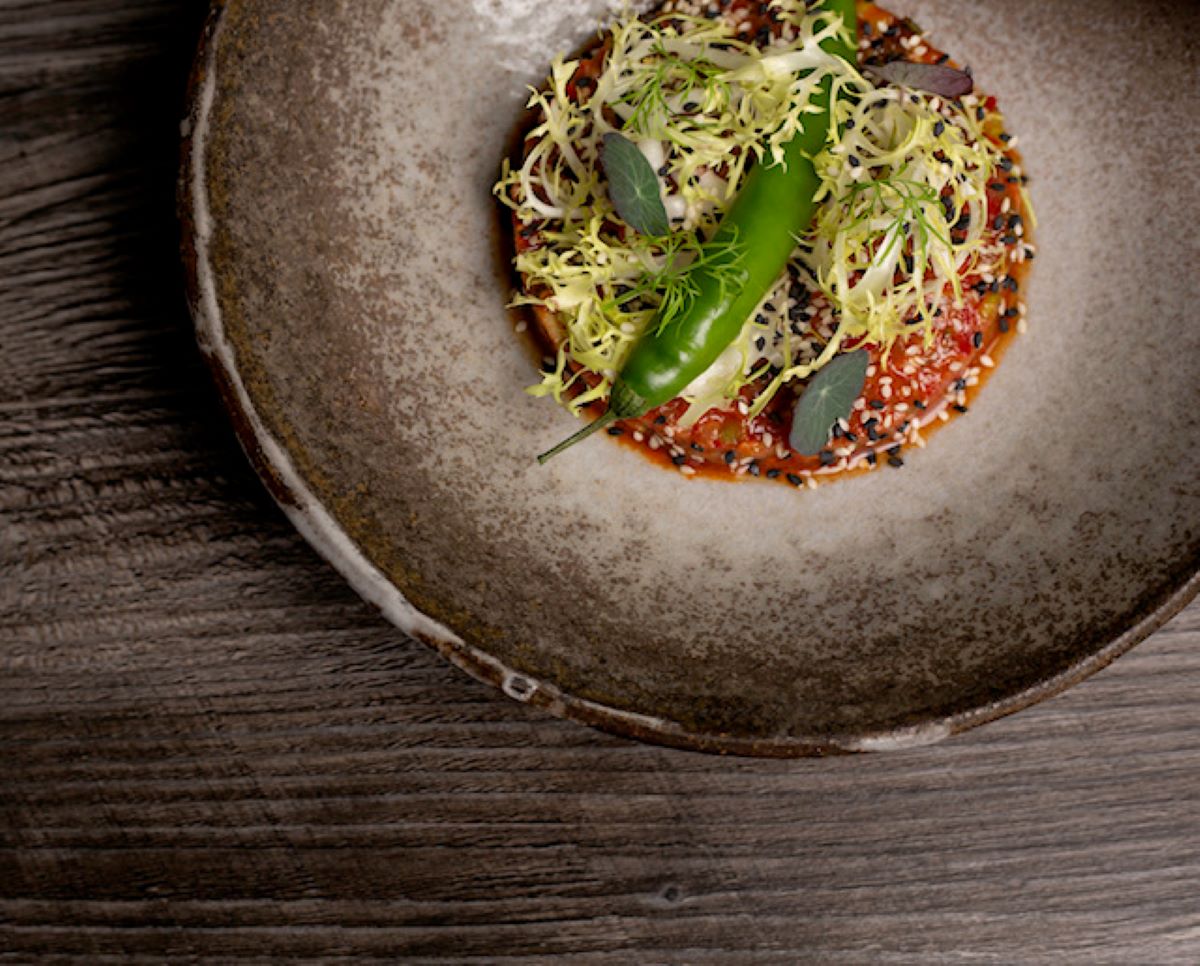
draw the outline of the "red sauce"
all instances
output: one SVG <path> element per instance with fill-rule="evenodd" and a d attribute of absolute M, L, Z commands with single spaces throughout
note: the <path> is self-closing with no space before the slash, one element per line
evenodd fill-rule
<path fill-rule="evenodd" d="M 1030 262 L 1009 258 L 1002 278 L 963 277 L 964 305 L 942 314 L 929 346 L 922 330 L 895 343 L 884 366 L 879 345 L 866 345 L 872 360 L 864 392 L 851 415 L 819 456 L 805 457 L 791 451 L 787 444 L 797 389 L 786 385 L 760 415 L 752 418 L 745 412 L 765 382 L 744 387 L 742 408 L 712 409 L 689 427 L 679 425 L 688 403 L 678 398 L 637 419 L 620 423 L 608 433 L 642 450 L 650 458 L 685 474 L 724 479 L 756 478 L 777 479 L 794 486 L 814 485 L 834 477 L 887 465 L 902 467 L 905 448 L 922 445 L 929 430 L 968 410 L 971 401 L 1017 331 L 1025 310 L 1020 295 Z M 1010 252 L 1023 251 L 1029 237 L 1012 235 L 1014 214 L 1025 223 L 1020 156 L 1008 146 L 995 98 L 976 95 L 985 117 L 984 130 L 1006 157 L 1009 171 L 999 171 L 988 189 L 988 232 Z M 954 64 L 925 40 L 913 44 L 915 26 L 872 3 L 858 3 L 861 64 L 899 59 Z M 590 90 L 589 80 L 602 71 L 608 47 L 603 44 L 583 59 L 567 91 L 585 100 Z M 556 350 L 562 327 L 549 311 L 535 310 L 535 327 L 548 350 Z M 757 4 L 737 0 L 723 5 L 728 11 L 744 10 L 753 32 L 771 28 Z M 519 252 L 537 244 L 537 233 L 514 219 L 514 245 Z M 809 303 L 819 309 L 823 296 L 816 292 Z M 605 406 L 596 403 L 591 414 L 599 417 Z"/>

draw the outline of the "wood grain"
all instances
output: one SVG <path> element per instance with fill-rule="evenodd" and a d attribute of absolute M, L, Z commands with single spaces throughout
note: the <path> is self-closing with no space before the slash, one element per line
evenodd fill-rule
<path fill-rule="evenodd" d="M 195 350 L 182 298 L 171 200 L 183 82 L 204 11 L 201 0 L 0 0 L 0 588 L 0 962 L 379 958 L 624 962 L 965 962 L 1193 963 L 1200 959 L 1200 613 L 1195 605 L 1117 665 L 1061 698 L 941 746 L 885 757 L 787 763 L 715 759 L 635 745 L 532 713 L 474 683 L 383 623 L 298 538 L 247 470 Z"/>

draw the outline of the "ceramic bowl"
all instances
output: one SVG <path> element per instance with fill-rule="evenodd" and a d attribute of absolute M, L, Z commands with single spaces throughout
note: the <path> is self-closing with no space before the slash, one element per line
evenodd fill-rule
<path fill-rule="evenodd" d="M 1024 151 L 1041 225 L 1029 303 L 1030 323 L 973 407 L 897 470 L 882 471 L 802 493 L 778 486 L 685 480 L 604 437 L 539 468 L 533 457 L 574 425 L 557 407 L 522 393 L 535 376 L 527 350 L 513 334 L 491 189 L 530 85 L 539 83 L 553 54 L 580 46 L 611 7 L 600 0 L 355 0 L 227 0 L 214 8 L 195 70 L 181 194 L 194 319 L 243 443 L 272 492 L 312 544 L 397 626 L 515 699 L 632 737 L 710 751 L 782 756 L 903 747 L 933 741 L 1030 704 L 1082 679 L 1146 636 L 1196 593 L 1200 537 L 1200 325 L 1196 325 L 1197 113 L 1184 107 L 1195 84 L 1200 5 L 1175 3 L 905 0 L 901 6 L 999 97 Z"/>

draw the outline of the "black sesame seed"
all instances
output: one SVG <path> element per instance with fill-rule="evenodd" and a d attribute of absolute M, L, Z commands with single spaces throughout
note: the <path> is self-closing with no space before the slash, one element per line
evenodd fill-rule
<path fill-rule="evenodd" d="M 686 455 L 681 454 L 676 456 L 672 457 L 672 463 L 677 466 L 682 466 L 686 464 L 687 460 Z"/>
<path fill-rule="evenodd" d="M 924 411 L 926 408 L 926 404 L 921 400 L 916 400 L 912 403 L 917 410 Z"/>
<path fill-rule="evenodd" d="M 608 427 L 607 431 L 608 435 L 616 437 L 623 435 L 624 431 L 623 428 L 616 426 Z"/>
<path fill-rule="evenodd" d="M 961 414 L 964 414 L 968 412 L 968 407 L 960 404 L 954 404 L 951 408 L 955 411 Z"/>
<path fill-rule="evenodd" d="M 1015 317 L 1019 315 L 1019 309 L 1015 307 L 1008 307 L 1003 313 L 1002 317 L 1007 319 Z"/>
<path fill-rule="evenodd" d="M 1016 278 L 1007 275 L 1002 282 L 1003 287 L 1012 292 L 1017 292 L 1019 289 L 1019 283 Z"/>
<path fill-rule="evenodd" d="M 836 460 L 835 454 L 831 451 L 827 450 L 822 450 L 819 454 L 820 462 L 822 466 L 831 466 Z"/>
<path fill-rule="evenodd" d="M 660 414 L 655 418 L 654 423 L 657 425 L 664 425 L 667 421 L 666 416 Z"/>
<path fill-rule="evenodd" d="M 789 483 L 796 487 L 800 487 L 804 485 L 803 479 L 799 476 L 795 474 L 788 474 L 786 478 Z"/>
<path fill-rule="evenodd" d="M 946 126 L 944 121 L 939 120 L 935 125 L 933 131 L 935 137 L 940 137 L 945 131 Z"/>
<path fill-rule="evenodd" d="M 857 168 L 861 166 L 861 162 L 855 155 L 851 154 L 848 158 L 849 163 L 852 168 Z"/>
<path fill-rule="evenodd" d="M 867 455 L 866 460 L 869 465 L 874 466 L 877 464 L 878 460 L 877 453 L 872 452 Z"/>
<path fill-rule="evenodd" d="M 1010 158 L 1004 157 L 998 162 L 1000 168 L 1005 171 L 1008 172 L 1012 170 L 1014 166 L 1013 162 Z"/>
<path fill-rule="evenodd" d="M 1002 230 L 1005 226 L 1005 219 L 1003 215 L 997 215 L 992 223 L 992 228 L 997 231 Z"/>
<path fill-rule="evenodd" d="M 749 474 L 755 477 L 759 477 L 761 473 L 761 467 L 756 459 L 749 464 L 748 469 Z"/>
<path fill-rule="evenodd" d="M 999 331 L 1003 334 L 1007 334 L 1010 329 L 1010 323 L 1007 318 L 1002 317 L 999 321 L 998 324 Z"/>
<path fill-rule="evenodd" d="M 776 479 L 780 477 L 781 471 L 776 468 L 768 470 L 766 474 L 769 479 Z"/>
<path fill-rule="evenodd" d="M 724 454 L 724 460 L 727 465 L 731 465 L 735 462 L 736 458 L 736 453 L 732 450 L 727 450 Z"/>
<path fill-rule="evenodd" d="M 981 348 L 983 344 L 983 336 L 982 332 L 978 331 L 972 335 L 972 344 L 975 349 Z"/>
<path fill-rule="evenodd" d="M 1011 246 L 1016 244 L 1019 238 L 1014 234 L 1005 234 L 1000 240 L 1007 246 Z"/>
<path fill-rule="evenodd" d="M 943 65 L 948 62 L 950 58 L 948 54 L 942 53 L 936 60 L 936 65 Z"/>
<path fill-rule="evenodd" d="M 983 121 L 986 116 L 986 111 L 983 106 L 979 106 L 976 110 L 976 119 L 979 121 Z"/>
<path fill-rule="evenodd" d="M 843 434 L 847 441 L 851 443 L 857 443 L 858 439 L 857 434 L 851 432 L 847 432 Z"/>
<path fill-rule="evenodd" d="M 694 451 L 701 453 L 705 452 L 704 451 L 704 447 L 696 442 L 690 443 L 690 448 Z"/>
<path fill-rule="evenodd" d="M 888 457 L 887 463 L 894 468 L 902 468 L 904 465 L 904 461 L 901 457 L 894 455 Z"/>
<path fill-rule="evenodd" d="M 880 400 L 870 400 L 868 404 L 872 409 L 877 410 L 883 410 L 885 407 L 885 403 Z"/>

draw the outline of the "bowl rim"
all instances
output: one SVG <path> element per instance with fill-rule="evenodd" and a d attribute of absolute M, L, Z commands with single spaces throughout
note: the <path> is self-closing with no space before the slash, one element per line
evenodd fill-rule
<path fill-rule="evenodd" d="M 414 608 L 395 585 L 371 563 L 306 484 L 285 449 L 268 432 L 243 381 L 226 334 L 207 259 L 209 221 L 205 162 L 208 125 L 217 82 L 215 68 L 223 15 L 230 0 L 211 0 L 188 82 L 177 197 L 186 294 L 200 348 L 241 447 L 269 493 L 309 544 L 369 603 L 406 634 L 432 648 L 456 666 L 517 701 L 619 736 L 680 749 L 726 755 L 772 758 L 795 758 L 905 749 L 931 744 L 1016 712 L 1060 693 L 1098 672 L 1155 632 L 1200 594 L 1200 560 L 1171 577 L 1118 623 L 1126 628 L 1110 637 L 1101 635 L 1089 653 L 1056 674 L 998 700 L 913 725 L 870 734 L 753 737 L 692 731 L 678 723 L 580 698 L 548 682 L 511 669 Z"/>

